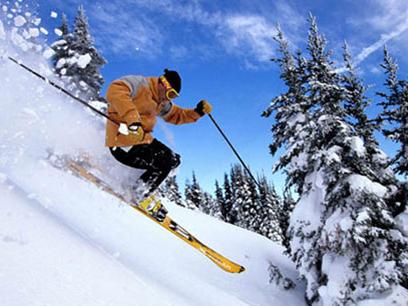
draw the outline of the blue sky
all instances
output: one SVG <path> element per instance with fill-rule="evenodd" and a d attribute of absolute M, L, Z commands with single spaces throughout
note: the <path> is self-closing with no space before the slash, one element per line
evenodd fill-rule
<path fill-rule="evenodd" d="M 44 25 L 50 30 L 49 41 L 53 42 L 52 29 L 60 25 L 60 15 L 64 11 L 72 25 L 78 6 L 82 4 L 88 17 L 95 43 L 109 63 L 101 70 L 106 82 L 103 92 L 111 81 L 123 75 L 140 74 L 147 76 L 159 76 L 165 67 L 179 71 L 183 80 L 181 95 L 175 102 L 182 107 L 193 107 L 201 99 L 208 99 L 213 105 L 213 115 L 254 173 L 265 173 L 280 190 L 284 176 L 272 173 L 271 169 L 275 159 L 269 153 L 268 146 L 271 141 L 271 120 L 260 116 L 273 97 L 284 91 L 277 67 L 268 60 L 276 54 L 276 44 L 273 40 L 278 22 L 286 34 L 294 50 L 298 48 L 304 49 L 307 36 L 309 11 L 317 17 L 320 30 L 328 40 L 329 47 L 335 51 L 334 58 L 341 60 L 341 47 L 345 39 L 348 43 L 359 69 L 359 73 L 370 86 L 369 96 L 381 89 L 384 77 L 379 66 L 382 60 L 382 48 L 386 42 L 392 54 L 397 59 L 400 67 L 400 76 L 406 78 L 408 59 L 404 56 L 408 50 L 408 2 L 404 0 L 377 0 L 299 1 L 269 0 L 208 1 L 132 0 L 95 1 L 73 0 L 41 0 L 37 6 Z M 223 176 L 237 160 L 209 119 L 204 118 L 194 125 L 174 126 L 160 122 L 155 131 L 156 137 L 167 144 L 182 156 L 182 164 L 177 173 L 181 185 L 195 171 L 201 185 L 208 191 L 213 191 L 215 178 L 223 182 Z M 392 153 L 394 146 L 388 142 L 382 141 L 382 148 L 388 153 Z M 57 19 L 49 17 L 52 10 L 59 14 Z M 377 110 L 373 105 L 369 111 L 373 113 Z"/>

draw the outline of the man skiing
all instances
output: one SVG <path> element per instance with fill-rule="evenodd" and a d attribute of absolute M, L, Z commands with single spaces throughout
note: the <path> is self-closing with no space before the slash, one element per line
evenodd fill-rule
<path fill-rule="evenodd" d="M 151 214 L 165 215 L 166 211 L 161 210 L 161 204 L 155 201 L 152 194 L 166 178 L 170 172 L 180 164 L 180 156 L 165 145 L 153 137 L 152 133 L 158 117 L 172 124 L 182 124 L 195 122 L 204 115 L 210 113 L 212 108 L 211 104 L 205 100 L 201 100 L 194 109 L 185 109 L 174 104 L 172 100 L 178 97 L 181 89 L 181 78 L 177 72 L 166 69 L 161 77 L 146 77 L 133 75 L 125 76 L 112 82 L 109 86 L 107 92 L 107 99 L 109 103 L 108 116 L 115 122 L 121 123 L 118 125 L 108 120 L 106 130 L 106 145 L 110 150 L 113 156 L 120 162 L 131 167 L 146 170 L 140 177 L 144 192 L 135 195 L 140 206 Z"/>

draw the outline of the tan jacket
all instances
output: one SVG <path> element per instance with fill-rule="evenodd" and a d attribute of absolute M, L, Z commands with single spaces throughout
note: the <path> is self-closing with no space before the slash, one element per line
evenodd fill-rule
<path fill-rule="evenodd" d="M 158 117 L 159 116 L 167 122 L 175 124 L 181 124 L 195 122 L 201 117 L 194 109 L 184 109 L 170 102 L 166 102 L 161 104 L 158 101 L 158 78 L 153 77 L 131 76 L 126 76 L 111 83 L 107 92 L 107 99 L 109 103 L 108 112 L 108 116 L 115 121 L 129 125 L 133 123 L 140 122 L 145 133 L 143 140 L 138 141 L 133 134 L 125 135 L 119 133 L 118 129 L 118 125 L 108 120 L 106 130 L 106 146 L 111 147 L 131 146 L 131 145 L 151 143 L 153 139 L 152 133 Z"/>

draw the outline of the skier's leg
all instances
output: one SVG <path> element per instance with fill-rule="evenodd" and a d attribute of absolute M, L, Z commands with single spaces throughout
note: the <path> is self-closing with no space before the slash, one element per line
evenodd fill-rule
<path fill-rule="evenodd" d="M 143 198 L 148 196 L 153 193 L 166 178 L 171 170 L 175 169 L 180 163 L 180 156 L 174 152 L 162 143 L 154 139 L 152 143 L 150 144 L 135 145 L 127 152 L 121 148 L 111 149 L 113 156 L 120 162 L 131 167 L 146 170 L 139 179 L 145 184 L 146 189 Z"/>
<path fill-rule="evenodd" d="M 174 152 L 169 148 L 159 141 L 155 139 L 150 145 L 151 152 L 152 156 L 150 166 L 152 167 L 146 171 L 141 177 L 141 180 L 149 186 L 145 196 L 147 196 L 153 193 L 167 177 L 170 172 L 174 169 L 178 167 L 180 163 L 180 155 Z"/>
<path fill-rule="evenodd" d="M 126 150 L 120 147 L 109 148 L 115 159 L 124 164 L 130 167 L 135 168 L 142 169 L 146 170 L 150 168 L 151 160 L 151 153 L 149 148 L 150 144 L 143 144 L 141 145 L 133 146 L 130 150 Z M 136 147 L 137 147 L 138 156 L 136 156 L 130 152 Z"/>
<path fill-rule="evenodd" d="M 151 163 L 151 159 L 152 154 L 148 144 L 140 144 L 131 148 L 137 147 L 137 155 L 134 149 L 132 155 L 130 150 L 126 150 L 123 148 L 118 147 L 114 148 L 110 148 L 112 155 L 121 163 L 127 166 L 138 169 L 146 170 L 142 176 L 146 173 L 150 173 L 152 170 Z M 139 178 L 132 187 L 133 200 L 139 201 L 144 198 L 144 194 L 150 187 L 146 185 L 145 180 Z"/>

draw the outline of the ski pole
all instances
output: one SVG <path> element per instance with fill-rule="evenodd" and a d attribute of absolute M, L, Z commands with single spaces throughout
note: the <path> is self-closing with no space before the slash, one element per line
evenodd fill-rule
<path fill-rule="evenodd" d="M 104 113 L 94 107 L 87 102 L 74 95 L 65 89 L 54 82 L 48 79 L 32 69 L 23 64 L 23 63 L 19 62 L 15 59 L 9 56 L 7 58 L 18 65 L 31 73 L 41 79 L 55 88 L 59 90 L 75 100 L 79 102 L 105 118 L 118 125 L 120 125 L 119 123 L 112 119 Z"/>
<path fill-rule="evenodd" d="M 236 156 L 243 166 L 250 176 L 257 186 L 261 189 L 261 187 L 257 180 L 255 178 L 250 170 L 246 165 L 241 157 L 237 151 L 227 137 L 223 131 L 217 123 L 211 114 L 208 114 L 209 117 L 224 139 L 230 147 Z"/>

